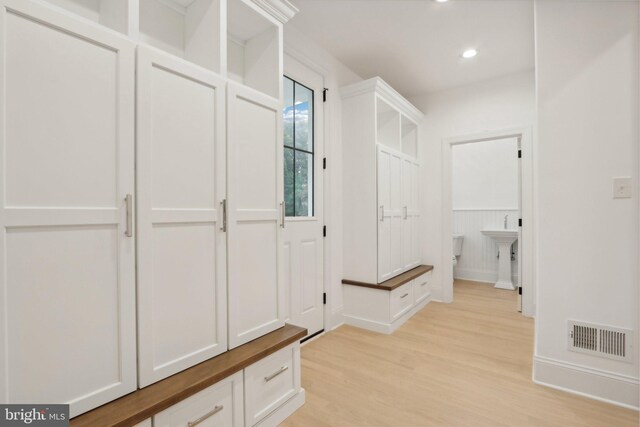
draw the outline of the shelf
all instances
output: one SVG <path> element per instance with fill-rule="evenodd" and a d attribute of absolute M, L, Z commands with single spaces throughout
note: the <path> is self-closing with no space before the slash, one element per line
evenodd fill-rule
<path fill-rule="evenodd" d="M 130 21 L 133 15 L 130 11 L 130 0 L 43 0 L 43 1 L 67 12 L 97 23 L 104 26 L 124 34 L 129 34 L 131 26 Z"/>
<path fill-rule="evenodd" d="M 286 324 L 285 326 L 248 343 L 192 367 L 154 384 L 134 392 L 72 419 L 69 424 L 73 427 L 117 426 L 132 425 L 141 422 L 177 403 L 187 398 L 281 349 L 307 336 L 307 330 L 297 326 Z"/>
<path fill-rule="evenodd" d="M 417 158 L 418 154 L 418 128 L 416 124 L 407 118 L 403 115 L 401 118 L 402 152 L 407 155 L 412 157 Z"/>
<path fill-rule="evenodd" d="M 386 102 L 381 97 L 376 97 L 376 129 L 377 133 L 376 138 L 377 142 L 390 148 L 400 151 L 401 147 L 400 134 L 400 112 Z"/>
<path fill-rule="evenodd" d="M 275 98 L 280 98 L 281 65 L 280 49 L 280 28 L 278 24 L 264 15 L 258 9 L 242 0 L 229 0 L 227 6 L 227 76 L 231 79 Z"/>
<path fill-rule="evenodd" d="M 148 44 L 197 64 L 217 73 L 221 72 L 220 62 L 221 53 L 220 32 L 222 19 L 221 12 L 221 0 L 139 0 L 139 39 Z"/>
<path fill-rule="evenodd" d="M 362 282 L 346 279 L 341 280 L 343 284 L 382 290 L 387 291 L 391 291 L 416 278 L 434 269 L 432 265 L 421 265 L 390 279 L 378 284 Z"/>

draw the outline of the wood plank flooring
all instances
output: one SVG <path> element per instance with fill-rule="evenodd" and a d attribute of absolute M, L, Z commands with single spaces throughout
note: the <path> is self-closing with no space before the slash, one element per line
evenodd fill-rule
<path fill-rule="evenodd" d="M 383 335 L 348 326 L 344 326 L 302 347 L 302 381 L 307 393 L 305 405 L 284 422 L 283 426 L 319 427 L 324 426 L 474 426 L 639 426 L 639 418 L 637 412 L 536 385 L 531 381 L 533 344 L 533 320 L 521 316 L 516 310 L 516 292 L 495 289 L 490 285 L 457 280 L 454 287 L 454 304 L 431 303 L 392 335 Z"/>

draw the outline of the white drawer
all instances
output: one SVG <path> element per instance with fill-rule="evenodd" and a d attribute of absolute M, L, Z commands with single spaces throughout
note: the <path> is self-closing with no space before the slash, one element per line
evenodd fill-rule
<path fill-rule="evenodd" d="M 231 376 L 159 413 L 153 417 L 153 427 L 184 427 L 188 426 L 211 427 L 244 427 L 243 406 L 243 376 L 241 371 Z"/>
<path fill-rule="evenodd" d="M 297 343 L 278 351 L 248 367 L 244 369 L 245 392 L 245 421 L 247 426 L 253 426 L 265 417 L 278 408 L 297 393 L 300 389 L 300 365 L 299 344 Z"/>
<path fill-rule="evenodd" d="M 391 321 L 393 321 L 404 314 L 411 309 L 414 303 L 413 290 L 413 281 L 411 281 L 391 291 L 390 309 Z"/>
<path fill-rule="evenodd" d="M 413 281 L 414 300 L 416 304 L 421 302 L 430 296 L 430 288 L 431 272 L 427 272 Z"/>
<path fill-rule="evenodd" d="M 134 427 L 152 427 L 152 423 L 151 418 L 149 418 L 135 425 Z"/>

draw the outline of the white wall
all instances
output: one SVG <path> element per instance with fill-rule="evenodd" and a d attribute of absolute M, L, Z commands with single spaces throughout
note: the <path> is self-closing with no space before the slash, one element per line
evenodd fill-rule
<path fill-rule="evenodd" d="M 452 148 L 452 205 L 454 210 L 509 209 L 518 209 L 518 166 L 517 155 L 518 145 L 517 138 L 504 139 L 457 145 Z"/>
<path fill-rule="evenodd" d="M 442 235 L 443 231 L 442 202 L 442 144 L 443 138 L 471 134 L 520 126 L 532 126 L 534 122 L 535 100 L 534 75 L 533 70 L 462 87 L 428 94 L 409 99 L 415 106 L 425 113 L 425 118 L 421 128 L 421 138 L 422 182 L 425 188 L 422 195 L 423 209 L 424 262 L 434 265 L 433 278 L 433 291 L 435 299 L 442 299 L 442 284 L 444 280 L 452 282 L 451 259 L 452 250 L 450 242 L 444 249 Z"/>
<path fill-rule="evenodd" d="M 285 53 L 307 66 L 314 69 L 325 77 L 325 87 L 329 89 L 324 111 L 325 123 L 324 133 L 325 143 L 325 155 L 328 166 L 325 175 L 325 223 L 327 227 L 327 237 L 325 241 L 325 272 L 326 276 L 325 281 L 328 310 L 330 314 L 329 328 L 333 328 L 343 323 L 342 274 L 342 170 L 341 100 L 339 94 L 340 87 L 362 80 L 361 78 L 332 56 L 325 50 L 307 37 L 295 27 L 295 18 L 284 27 L 284 37 Z"/>
<path fill-rule="evenodd" d="M 538 112 L 538 156 L 537 269 L 538 289 L 534 380 L 631 406 L 638 406 L 638 348 L 639 220 L 638 206 L 639 136 L 639 4 L 635 2 L 597 1 L 585 2 L 555 1 L 536 1 L 536 57 Z M 635 330 L 635 352 L 633 364 L 567 351 L 567 319 L 605 324 Z M 612 176 L 631 176 L 634 184 L 633 199 L 612 199 Z"/>

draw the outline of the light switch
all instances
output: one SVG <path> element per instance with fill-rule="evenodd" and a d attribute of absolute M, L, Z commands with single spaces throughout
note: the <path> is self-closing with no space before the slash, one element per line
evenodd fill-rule
<path fill-rule="evenodd" d="M 631 198 L 632 196 L 631 181 L 631 177 L 614 177 L 613 180 L 613 198 Z"/>

